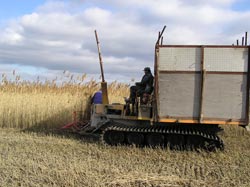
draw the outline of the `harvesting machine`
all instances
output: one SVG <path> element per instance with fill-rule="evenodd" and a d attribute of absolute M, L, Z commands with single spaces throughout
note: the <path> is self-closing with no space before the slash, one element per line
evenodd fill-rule
<path fill-rule="evenodd" d="M 205 147 L 209 149 L 219 148 L 223 148 L 223 141 L 219 138 L 218 132 L 222 130 L 219 125 L 235 125 L 248 127 L 249 123 L 249 95 L 250 47 L 246 45 L 239 46 L 229 45 L 163 45 L 162 38 L 165 26 L 159 35 L 155 45 L 154 80 L 154 91 L 149 97 L 148 103 L 142 103 L 140 98 L 138 97 L 134 106 L 128 102 L 124 104 L 110 104 L 108 100 L 107 85 L 104 78 L 101 55 L 98 38 L 96 32 L 96 36 L 102 75 L 102 104 L 96 104 L 92 105 L 90 122 L 84 124 L 78 121 L 67 126 L 65 128 L 73 125 L 78 128 L 80 133 L 97 133 L 101 134 L 102 141 L 109 145 L 132 144 L 139 146 L 171 146 L 169 148 L 194 146 Z M 131 107 L 135 107 L 135 115 L 130 115 Z"/>

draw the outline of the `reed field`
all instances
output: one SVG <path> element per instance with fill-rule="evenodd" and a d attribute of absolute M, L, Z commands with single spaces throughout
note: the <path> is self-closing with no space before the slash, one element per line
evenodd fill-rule
<path fill-rule="evenodd" d="M 113 147 L 101 144 L 96 138 L 75 135 L 60 131 L 59 127 L 72 121 L 72 111 L 82 111 L 84 118 L 88 118 L 89 113 L 90 97 L 101 86 L 95 80 L 84 81 L 84 76 L 79 78 L 78 82 L 71 79 L 60 84 L 50 81 L 42 83 L 38 82 L 28 82 L 17 80 L 11 81 L 3 78 L 0 90 L 0 186 L 66 186 L 88 186 L 93 187 L 97 186 L 122 187 L 188 187 L 212 186 L 221 187 L 250 187 L 250 134 L 243 128 L 230 126 L 224 127 L 224 131 L 219 134 L 225 143 L 225 151 L 207 152 L 203 150 L 191 151 L 178 151 L 156 148 L 141 148 L 121 146 Z M 129 85 L 114 82 L 108 85 L 109 97 L 112 103 L 123 102 L 123 98 L 129 95 Z"/>
<path fill-rule="evenodd" d="M 59 84 L 56 84 L 55 81 L 37 82 L 15 81 L 11 81 L 6 78 L 2 80 L 2 84 L 0 87 L 0 127 L 10 128 L 33 129 L 45 129 L 57 128 L 72 121 L 72 115 L 75 110 L 78 114 L 82 114 L 85 119 L 89 118 L 90 100 L 95 91 L 100 90 L 100 83 L 93 80 L 85 82 L 86 74 L 74 80 L 71 75 L 70 77 Z M 110 103 L 124 103 L 123 99 L 129 95 L 129 86 L 125 84 L 121 84 L 117 82 L 113 82 L 108 86 L 108 90 L 110 97 Z M 18 76 L 15 80 L 19 80 Z"/>

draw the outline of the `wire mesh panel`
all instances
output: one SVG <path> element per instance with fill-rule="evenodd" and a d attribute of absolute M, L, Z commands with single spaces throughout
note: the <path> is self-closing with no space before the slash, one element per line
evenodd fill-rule
<path fill-rule="evenodd" d="M 205 67 L 206 71 L 228 72 L 247 72 L 248 56 L 248 49 L 246 48 L 204 48 L 204 57 Z"/>
<path fill-rule="evenodd" d="M 198 47 L 177 47 L 179 48 L 173 47 L 168 47 L 166 48 L 160 48 L 159 55 L 159 65 L 158 70 L 161 71 L 167 70 L 168 71 L 200 71 L 201 53 L 201 49 Z"/>
<path fill-rule="evenodd" d="M 171 47 L 167 48 L 159 48 L 159 68 L 158 66 L 159 73 L 159 96 L 158 109 L 160 117 L 177 118 L 197 118 L 199 115 L 200 85 L 201 53 L 201 49 L 198 47 Z"/>
<path fill-rule="evenodd" d="M 204 102 L 203 107 L 204 117 L 209 118 L 231 120 L 229 119 L 236 120 L 244 120 L 246 116 L 246 90 L 247 76 L 242 74 L 206 74 L 206 81 L 204 87 Z"/>
<path fill-rule="evenodd" d="M 217 48 L 209 47 L 204 49 L 204 66 L 206 71 L 204 89 L 204 99 L 203 112 L 204 118 L 213 119 L 222 119 L 230 121 L 242 121 L 246 120 L 246 105 L 247 81 L 248 61 L 248 48 L 233 48 L 235 47 L 227 48 Z"/>
<path fill-rule="evenodd" d="M 157 109 L 159 118 L 172 119 L 199 119 L 195 122 L 203 123 L 211 121 L 224 121 L 225 123 L 234 121 L 238 121 L 246 123 L 248 120 L 247 114 L 248 110 L 248 68 L 249 61 L 248 56 L 249 52 L 247 47 L 219 46 L 160 46 L 157 58 Z"/>
<path fill-rule="evenodd" d="M 199 118 L 200 94 L 200 73 L 191 73 L 187 74 L 179 73 L 160 73 L 159 78 L 159 117 L 178 118 L 188 118 L 186 119 L 194 118 Z"/>

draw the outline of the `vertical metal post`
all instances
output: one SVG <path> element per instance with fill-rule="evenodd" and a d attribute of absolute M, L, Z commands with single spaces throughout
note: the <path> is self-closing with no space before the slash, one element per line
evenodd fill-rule
<path fill-rule="evenodd" d="M 159 30 L 158 36 L 158 40 L 157 44 L 158 46 L 160 41 L 161 35 Z"/>
<path fill-rule="evenodd" d="M 247 128 L 246 126 L 247 130 L 249 130 L 250 132 L 250 128 L 249 115 L 250 115 L 249 112 L 249 95 L 250 91 L 249 93 L 250 81 L 250 45 L 248 48 L 248 66 L 247 70 L 248 68 L 247 75 L 247 83 L 246 98 L 246 118 Z"/>
<path fill-rule="evenodd" d="M 237 46 L 239 46 L 239 42 L 238 38 L 236 42 Z"/>
<path fill-rule="evenodd" d="M 249 42 L 247 40 L 248 34 L 249 33 L 245 32 L 245 46 L 247 46 L 247 42 Z"/>
<path fill-rule="evenodd" d="M 161 45 L 163 45 L 163 35 L 161 38 Z"/>
<path fill-rule="evenodd" d="M 242 37 L 242 46 L 244 46 L 244 37 Z"/>
<path fill-rule="evenodd" d="M 154 90 L 153 95 L 154 99 L 153 106 L 153 122 L 157 122 L 159 120 L 158 111 L 159 94 L 158 89 L 158 61 L 159 57 L 158 59 L 159 53 L 159 46 L 156 42 L 155 48 L 155 52 L 154 65 Z"/>
<path fill-rule="evenodd" d="M 201 82 L 200 87 L 201 85 L 200 92 L 200 108 L 199 123 L 202 123 L 203 117 L 203 100 L 204 90 L 205 78 L 206 70 L 205 72 L 204 59 L 204 46 L 201 46 L 201 65 L 200 69 L 201 68 L 200 72 L 201 76 Z"/>
<path fill-rule="evenodd" d="M 165 25 L 162 30 L 163 31 L 159 32 L 158 41 L 157 39 L 156 45 L 159 45 L 160 40 L 166 28 L 166 25 Z"/>
<path fill-rule="evenodd" d="M 158 63 L 159 47 L 159 43 L 162 36 L 166 28 L 166 26 L 164 26 L 161 32 L 159 32 L 158 38 L 155 44 L 155 54 L 154 71 L 154 77 L 155 75 L 154 83 L 155 87 L 154 89 L 154 93 L 153 98 L 154 96 L 153 109 L 153 122 L 159 121 L 157 120 L 159 119 L 158 112 L 158 105 L 159 99 L 158 95 L 159 97 L 158 88 Z"/>

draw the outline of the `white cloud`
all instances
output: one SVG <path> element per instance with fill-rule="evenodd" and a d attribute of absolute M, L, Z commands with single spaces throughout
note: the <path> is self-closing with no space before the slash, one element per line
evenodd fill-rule
<path fill-rule="evenodd" d="M 4 36 L 0 39 L 2 43 L 8 43 L 13 45 L 17 45 L 18 43 L 22 42 L 23 38 L 21 34 L 20 34 L 14 30 L 10 28 L 6 29 L 2 36 Z"/>
<path fill-rule="evenodd" d="M 108 0 L 104 2 L 99 0 L 77 0 L 73 1 L 50 1 L 36 9 L 33 13 L 24 15 L 12 21 L 3 28 L 0 32 L 0 67 L 4 64 L 18 64 L 22 67 L 27 66 L 33 66 L 39 69 L 45 69 L 48 76 L 67 70 L 77 73 L 86 73 L 95 77 L 100 73 L 99 69 L 97 49 L 93 30 L 97 29 L 99 36 L 105 69 L 108 79 L 115 79 L 129 80 L 132 78 L 140 79 L 142 69 L 146 66 L 153 67 L 154 53 L 154 45 L 159 32 L 166 23 L 167 27 L 164 37 L 164 41 L 169 44 L 231 44 L 246 31 L 249 31 L 250 25 L 250 11 L 241 12 L 237 12 L 231 9 L 236 0 L 171 0 L 167 1 L 163 0 L 147 0 L 143 1 L 131 0 L 122 1 Z"/>

